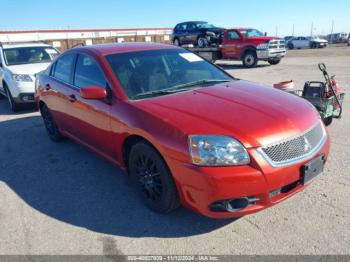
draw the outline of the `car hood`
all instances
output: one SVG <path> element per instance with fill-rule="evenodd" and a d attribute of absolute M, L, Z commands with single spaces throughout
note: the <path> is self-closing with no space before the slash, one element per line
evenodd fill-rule
<path fill-rule="evenodd" d="M 23 74 L 34 75 L 46 69 L 50 64 L 51 63 L 37 63 L 33 64 L 30 64 L 14 65 L 6 67 L 13 73 L 16 74 Z"/>
<path fill-rule="evenodd" d="M 263 42 L 267 42 L 271 40 L 274 40 L 279 39 L 281 38 L 270 36 L 261 36 L 257 37 L 249 37 L 245 39 L 260 41 Z"/>
<path fill-rule="evenodd" d="M 224 31 L 224 29 L 222 28 L 203 28 L 199 30 L 202 30 L 200 31 L 207 32 L 212 32 L 216 34 L 221 33 L 225 32 Z"/>
<path fill-rule="evenodd" d="M 328 41 L 324 39 L 314 38 L 316 39 L 311 39 L 311 41 L 313 41 L 323 43 L 327 43 Z"/>
<path fill-rule="evenodd" d="M 208 134 L 225 135 L 234 137 L 240 141 L 245 147 L 256 147 L 276 142 L 297 135 L 313 126 L 319 119 L 318 113 L 310 103 L 298 97 L 273 88 L 241 80 L 237 80 L 226 84 L 220 84 L 208 87 L 204 87 L 189 91 L 137 101 L 133 104 L 140 109 L 146 112 L 176 128 L 186 135 L 195 134 Z"/>

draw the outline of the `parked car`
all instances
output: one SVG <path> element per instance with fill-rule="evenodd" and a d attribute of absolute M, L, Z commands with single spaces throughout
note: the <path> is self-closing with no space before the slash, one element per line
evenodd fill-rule
<path fill-rule="evenodd" d="M 268 36 L 257 30 L 252 28 L 234 28 L 232 29 L 226 29 L 223 34 L 221 45 L 215 48 L 186 48 L 189 50 L 196 53 L 210 61 L 214 61 L 219 59 L 224 60 L 241 60 L 244 66 L 248 68 L 255 67 L 259 60 L 266 61 L 272 65 L 277 65 L 286 54 L 285 41 L 276 37 Z"/>
<path fill-rule="evenodd" d="M 325 47 L 328 45 L 328 41 L 317 37 L 305 37 L 299 36 L 301 37 L 296 37 L 292 39 L 288 42 L 287 47 L 290 49 L 294 49 L 294 48 L 298 49 L 309 48 L 314 48 Z"/>
<path fill-rule="evenodd" d="M 327 37 L 328 41 L 331 43 L 346 43 L 349 35 L 350 34 L 346 33 L 342 32 L 344 33 L 339 33 L 329 34 Z"/>
<path fill-rule="evenodd" d="M 307 38 L 310 42 L 309 44 L 310 48 L 320 48 L 327 47 L 328 45 L 328 41 L 317 36 L 313 37 L 309 37 Z"/>
<path fill-rule="evenodd" d="M 59 53 L 56 49 L 49 45 L 42 43 L 20 43 L 16 44 L 6 44 L 0 45 L 0 96 L 6 96 L 12 111 L 17 111 L 20 107 L 21 104 L 34 103 L 34 93 L 35 85 L 34 87 L 35 74 L 47 68 L 50 63 Z"/>
<path fill-rule="evenodd" d="M 350 46 L 350 34 L 347 41 L 347 45 Z"/>
<path fill-rule="evenodd" d="M 288 42 L 294 38 L 293 36 L 285 36 L 284 39 L 286 44 L 288 44 Z"/>
<path fill-rule="evenodd" d="M 188 22 L 184 22 L 179 24 L 175 26 L 172 37 L 174 45 L 178 46 L 187 45 L 192 45 L 197 46 L 201 48 L 219 44 L 221 35 L 224 30 L 223 28 L 220 28 L 206 22 L 202 21 L 192 21 Z"/>
<path fill-rule="evenodd" d="M 181 204 L 206 216 L 218 218 L 238 217 L 256 212 L 278 203 L 305 188 L 315 176 L 321 174 L 329 152 L 329 141 L 328 134 L 317 112 L 307 101 L 282 91 L 234 78 L 219 68 L 187 50 L 175 46 L 147 43 L 124 43 L 73 48 L 63 53 L 43 72 L 38 75 L 36 85 L 36 100 L 41 112 L 48 135 L 54 141 L 61 141 L 64 137 L 68 137 L 84 145 L 127 171 L 134 180 L 145 204 L 153 210 L 164 213 L 169 212 Z"/>

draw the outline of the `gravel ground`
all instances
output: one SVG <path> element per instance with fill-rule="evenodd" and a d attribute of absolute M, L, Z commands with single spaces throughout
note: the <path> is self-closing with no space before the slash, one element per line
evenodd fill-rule
<path fill-rule="evenodd" d="M 344 118 L 334 122 L 330 128 L 332 139 L 331 155 L 325 171 L 325 175 L 319 177 L 309 188 L 284 202 L 265 211 L 236 220 L 214 220 L 203 217 L 182 208 L 166 216 L 153 213 L 144 207 L 137 197 L 127 177 L 116 167 L 82 147 L 70 141 L 58 144 L 48 141 L 39 113 L 27 111 L 16 114 L 10 113 L 6 100 L 0 100 L 0 254 L 201 254 L 350 254 L 350 111 L 350 95 L 345 98 Z M 322 80 L 322 76 L 317 67 L 317 62 L 325 62 L 332 73 L 336 74 L 344 92 L 350 93 L 350 47 L 340 46 L 314 50 L 289 50 L 287 57 L 278 66 L 270 66 L 262 61 L 256 69 L 243 69 L 239 61 L 224 65 L 225 69 L 236 77 L 270 85 L 278 81 L 294 79 L 297 87 L 301 88 L 306 80 Z"/>

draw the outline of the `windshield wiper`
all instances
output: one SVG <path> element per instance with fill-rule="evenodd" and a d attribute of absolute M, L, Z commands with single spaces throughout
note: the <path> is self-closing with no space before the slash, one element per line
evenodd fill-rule
<path fill-rule="evenodd" d="M 138 99 L 156 96 L 170 94 L 178 92 L 180 92 L 188 90 L 188 88 L 192 87 L 196 87 L 200 85 L 207 84 L 219 83 L 226 82 L 230 82 L 230 80 L 227 80 L 220 79 L 216 80 L 201 80 L 188 83 L 175 86 L 167 89 L 151 91 L 137 94 L 131 98 L 134 99 Z"/>
<path fill-rule="evenodd" d="M 202 79 L 204 80 L 200 80 L 184 84 L 182 84 L 175 86 L 168 90 L 174 90 L 181 89 L 185 88 L 194 87 L 206 84 L 220 83 L 225 82 L 229 82 L 232 80 L 222 79 Z"/>
<path fill-rule="evenodd" d="M 156 96 L 169 94 L 177 92 L 179 92 L 182 90 L 169 90 L 165 89 L 163 90 L 159 90 L 146 92 L 137 94 L 132 97 L 132 99 L 138 99 L 150 97 Z"/>

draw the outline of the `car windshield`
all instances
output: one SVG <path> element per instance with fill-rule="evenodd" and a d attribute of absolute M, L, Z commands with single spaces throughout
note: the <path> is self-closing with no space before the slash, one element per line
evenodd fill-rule
<path fill-rule="evenodd" d="M 215 28 L 215 26 L 211 24 L 207 23 L 196 23 L 196 25 L 199 29 L 200 28 L 206 29 Z"/>
<path fill-rule="evenodd" d="M 38 63 L 48 63 L 52 61 L 58 54 L 58 53 L 54 48 L 45 46 L 40 46 L 42 47 L 27 47 L 9 48 L 3 49 L 4 59 L 6 64 L 10 66 L 13 65 L 27 64 Z"/>
<path fill-rule="evenodd" d="M 255 29 L 243 29 L 245 30 L 240 30 L 240 32 L 243 36 L 248 38 L 251 37 L 258 37 L 263 36 L 265 35 L 261 32 Z"/>
<path fill-rule="evenodd" d="M 207 85 L 212 85 L 218 83 L 231 81 L 235 79 L 213 65 L 196 55 L 183 49 L 166 49 L 164 50 L 152 50 L 114 54 L 105 57 L 108 61 L 124 92 L 129 99 L 137 99 L 179 92 Z"/>

